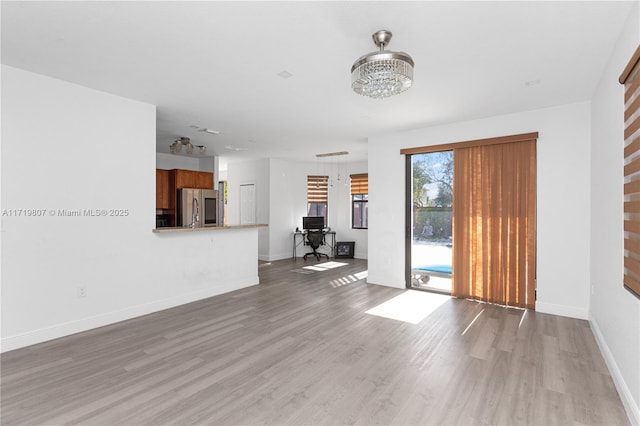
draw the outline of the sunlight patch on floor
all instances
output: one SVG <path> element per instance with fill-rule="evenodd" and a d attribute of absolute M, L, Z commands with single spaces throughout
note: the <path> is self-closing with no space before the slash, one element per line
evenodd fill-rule
<path fill-rule="evenodd" d="M 312 266 L 305 266 L 302 268 L 306 270 L 317 271 L 325 271 L 328 269 L 324 268 L 322 268 L 314 265 Z"/>
<path fill-rule="evenodd" d="M 483 314 L 484 310 L 483 308 L 475 317 L 465 329 L 461 334 L 462 335 L 464 335 L 471 327 L 482 314 Z"/>
<path fill-rule="evenodd" d="M 365 270 L 354 274 L 355 277 L 359 279 L 366 279 L 368 276 L 368 270 Z"/>
<path fill-rule="evenodd" d="M 365 312 L 368 314 L 406 322 L 413 324 L 418 324 L 439 307 L 451 298 L 450 296 L 411 290 L 407 291 Z"/>
<path fill-rule="evenodd" d="M 302 267 L 306 269 L 317 271 L 324 271 L 340 267 L 347 265 L 347 263 L 331 261 L 328 262 L 320 263 L 319 264 Z"/>
<path fill-rule="evenodd" d="M 523 310 L 522 316 L 518 326 L 519 329 L 521 327 L 523 322 L 525 318 L 525 316 L 527 312 L 526 310 Z"/>
<path fill-rule="evenodd" d="M 348 275 L 330 281 L 330 285 L 334 288 L 341 287 L 361 280 L 367 276 L 367 271 L 364 271 L 362 272 Z M 363 277 L 363 272 L 364 272 L 364 276 Z"/>
<path fill-rule="evenodd" d="M 315 265 L 318 266 L 323 267 L 327 269 L 332 269 L 348 265 L 349 264 L 344 262 L 328 261 L 330 262 L 326 262 Z"/>

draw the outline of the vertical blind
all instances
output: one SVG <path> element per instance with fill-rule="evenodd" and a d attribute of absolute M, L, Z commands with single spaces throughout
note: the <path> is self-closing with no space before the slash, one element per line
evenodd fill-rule
<path fill-rule="evenodd" d="M 624 102 L 624 232 L 624 276 L 623 280 L 624 286 L 640 297 L 640 131 L 640 79 L 638 75 L 640 71 L 638 64 L 640 60 L 640 46 L 632 57 L 619 79 L 620 83 L 625 85 Z"/>
<path fill-rule="evenodd" d="M 452 295 L 463 298 L 471 298 L 488 302 L 531 309 L 535 308 L 536 173 L 536 140 L 454 149 L 454 169 Z"/>
<path fill-rule="evenodd" d="M 350 175 L 351 181 L 351 195 L 368 194 L 368 173 L 362 174 L 354 174 Z"/>
<path fill-rule="evenodd" d="M 308 203 L 326 203 L 328 200 L 328 176 L 313 176 L 309 175 L 307 179 L 307 199 Z"/>
<path fill-rule="evenodd" d="M 536 263 L 536 146 L 538 132 L 404 149 L 399 152 L 408 155 L 454 150 L 452 296 L 470 298 L 499 304 L 535 309 Z"/>

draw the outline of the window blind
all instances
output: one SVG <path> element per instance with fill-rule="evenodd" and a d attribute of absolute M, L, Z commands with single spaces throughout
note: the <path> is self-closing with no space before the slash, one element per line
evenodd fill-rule
<path fill-rule="evenodd" d="M 454 149 L 454 158 L 452 295 L 461 298 L 470 298 L 510 306 L 535 309 L 536 261 L 536 139 L 527 141 L 485 145 Z"/>
<path fill-rule="evenodd" d="M 368 194 L 368 172 L 363 174 L 354 174 L 350 175 L 351 181 L 351 195 Z"/>
<path fill-rule="evenodd" d="M 619 79 L 620 83 L 625 86 L 624 101 L 624 244 L 624 272 L 623 285 L 640 297 L 640 131 L 640 79 L 638 75 L 640 71 L 638 64 L 640 60 L 640 47 L 638 47 Z"/>
<path fill-rule="evenodd" d="M 308 203 L 326 203 L 328 200 L 328 176 L 308 176 L 307 181 L 307 185 Z"/>

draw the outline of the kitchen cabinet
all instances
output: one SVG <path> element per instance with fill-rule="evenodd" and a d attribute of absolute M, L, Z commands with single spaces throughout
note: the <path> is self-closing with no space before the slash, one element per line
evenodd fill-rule
<path fill-rule="evenodd" d="M 195 188 L 204 189 L 214 189 L 213 180 L 213 173 L 205 172 L 197 172 L 196 178 L 195 181 L 196 185 Z"/>
<path fill-rule="evenodd" d="M 181 170 L 177 169 L 173 170 L 174 174 L 175 184 L 175 189 L 182 188 L 193 188 L 195 184 L 195 174 L 196 172 L 188 170 Z"/>
<path fill-rule="evenodd" d="M 175 189 L 184 188 L 213 189 L 213 173 L 177 169 L 174 170 L 175 176 Z"/>
<path fill-rule="evenodd" d="M 170 201 L 172 192 L 170 182 L 170 171 L 168 170 L 156 169 L 156 209 L 167 209 L 171 208 Z"/>
<path fill-rule="evenodd" d="M 185 188 L 214 189 L 213 180 L 213 173 L 179 169 L 166 170 L 160 169 L 156 169 L 156 209 L 161 209 L 163 214 L 167 219 L 168 226 L 172 227 L 176 225 L 176 189 Z"/>

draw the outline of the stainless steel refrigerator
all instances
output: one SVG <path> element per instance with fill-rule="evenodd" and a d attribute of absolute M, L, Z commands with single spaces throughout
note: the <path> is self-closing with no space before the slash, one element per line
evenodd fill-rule
<path fill-rule="evenodd" d="M 191 188 L 183 188 L 177 190 L 177 226 L 196 228 L 210 226 L 220 226 L 218 199 L 218 190 L 211 190 Z"/>

